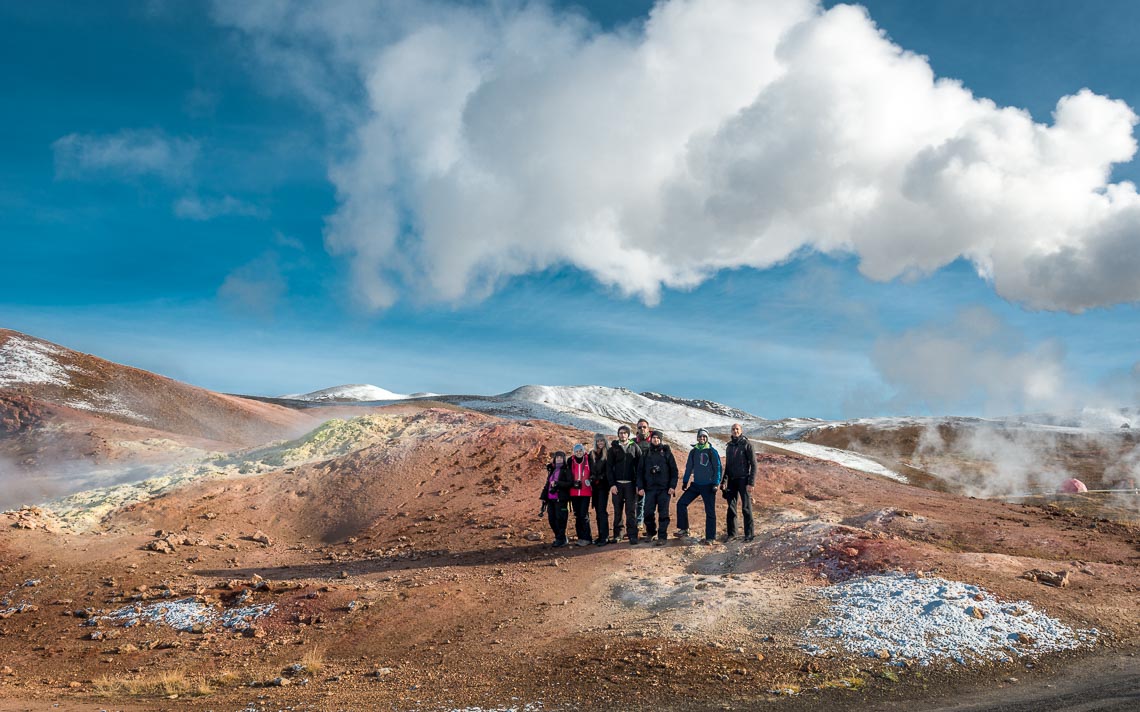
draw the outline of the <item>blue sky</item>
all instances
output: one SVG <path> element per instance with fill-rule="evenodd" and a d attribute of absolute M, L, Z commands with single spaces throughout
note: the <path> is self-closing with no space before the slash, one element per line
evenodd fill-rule
<path fill-rule="evenodd" d="M 0 88 L 7 111 L 0 119 L 0 240 L 6 265 L 0 325 L 213 389 L 267 395 L 311 390 L 346 382 L 369 382 L 396 391 L 495 393 L 527 383 L 612 385 L 720 400 L 767 417 L 802 415 L 830 418 L 905 412 L 1002 412 L 1135 398 L 1134 366 L 1140 358 L 1135 300 L 1125 288 L 1096 295 L 1075 313 L 1015 280 L 1001 297 L 965 254 L 922 276 L 872 280 L 860 273 L 860 256 L 841 249 L 822 254 L 808 244 L 760 269 L 745 263 L 702 269 L 696 281 L 660 289 L 659 301 L 607 279 L 592 259 L 535 253 L 525 267 L 474 277 L 475 286 L 440 301 L 415 284 L 438 275 L 430 262 L 386 279 L 400 296 L 389 305 L 361 304 L 359 278 L 361 241 L 335 255 L 325 244 L 331 222 L 359 186 L 333 174 L 338 166 L 374 166 L 355 155 L 361 91 L 348 79 L 317 101 L 259 51 L 272 31 L 198 3 L 45 3 L 0 5 L 0 60 L 8 70 Z M 865 3 L 871 18 L 900 47 L 927 56 L 936 75 L 958 79 L 978 97 L 1025 110 L 1047 125 L 1058 99 L 1084 88 L 1140 108 L 1139 56 L 1130 31 L 1140 24 L 1140 6 L 1128 1 L 882 2 Z M 637 37 L 652 3 L 630 1 L 555 6 L 550 12 L 560 28 L 568 11 L 584 17 L 585 36 Z M 927 375 L 950 385 L 930 391 L 901 365 L 916 344 L 948 339 L 992 366 L 982 373 L 950 364 Z M 417 229 L 434 218 L 401 198 L 400 236 L 380 267 L 417 250 Z M 676 243 L 667 233 L 658 242 L 674 264 L 714 252 L 701 235 Z M 1003 389 L 1002 379 L 1039 368 L 1053 380 L 1046 391 Z M 1113 166 L 1111 181 L 1140 179 L 1133 161 Z M 399 174 L 384 191 L 409 195 L 415 188 Z"/>

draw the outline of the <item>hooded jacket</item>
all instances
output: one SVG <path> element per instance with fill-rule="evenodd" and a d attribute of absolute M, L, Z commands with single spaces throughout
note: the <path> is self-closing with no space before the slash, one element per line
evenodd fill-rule
<path fill-rule="evenodd" d="M 646 454 L 640 460 L 637 487 L 640 491 L 676 489 L 678 476 L 678 470 L 674 456 L 670 447 L 663 443 L 658 446 L 651 446 Z"/>
<path fill-rule="evenodd" d="M 750 486 L 754 485 L 756 462 L 753 447 L 745 436 L 741 435 L 730 439 L 726 447 L 724 471 L 726 480 L 745 480 L 745 484 Z"/>
<path fill-rule="evenodd" d="M 564 452 L 558 451 L 552 457 L 552 462 L 546 465 L 547 477 L 540 497 L 541 501 L 567 501 L 569 497 L 569 490 L 572 483 L 572 477 L 568 461 Z M 563 458 L 563 465 L 556 467 L 553 462 L 561 454 Z"/>
<path fill-rule="evenodd" d="M 722 472 L 720 455 L 708 442 L 701 444 L 697 444 L 690 450 L 684 474 L 683 484 L 687 485 L 692 476 L 695 485 L 720 485 Z"/>

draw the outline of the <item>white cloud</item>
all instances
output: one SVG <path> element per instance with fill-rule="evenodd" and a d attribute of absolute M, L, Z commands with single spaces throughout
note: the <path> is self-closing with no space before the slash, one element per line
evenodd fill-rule
<path fill-rule="evenodd" d="M 690 288 L 722 268 L 772 266 L 805 249 L 858 255 L 861 272 L 875 281 L 923 275 L 963 257 L 1004 297 L 1034 308 L 1072 310 L 1140 300 L 1140 197 L 1131 183 L 1108 183 L 1113 165 L 1133 159 L 1136 116 L 1128 106 L 1085 90 L 1060 99 L 1051 124 L 1035 123 L 1027 112 L 975 97 L 957 81 L 936 78 L 926 60 L 891 43 L 860 7 L 840 6 L 824 11 L 812 0 L 661 0 L 643 26 L 607 32 L 539 3 L 514 2 L 477 9 L 466 4 L 294 2 L 215 3 L 216 19 L 244 32 L 275 83 L 283 77 L 348 136 L 342 157 L 329 169 L 340 202 L 325 231 L 328 248 L 350 258 L 357 294 L 372 308 L 389 306 L 409 284 L 442 301 L 484 296 L 504 279 L 557 265 L 574 265 L 628 295 L 655 302 L 663 288 Z"/>
<path fill-rule="evenodd" d="M 56 176 L 60 178 L 79 179 L 103 176 L 119 178 L 128 177 L 155 176 L 175 183 L 188 178 L 198 154 L 198 142 L 188 139 L 174 138 L 155 130 L 123 130 L 113 134 L 69 134 L 53 142 Z"/>
<path fill-rule="evenodd" d="M 218 198 L 202 198 L 196 195 L 186 195 L 177 200 L 173 206 L 174 213 L 177 217 L 191 220 L 204 221 L 219 217 L 231 215 L 253 217 L 260 217 L 264 215 L 264 211 L 257 206 L 228 195 Z"/>

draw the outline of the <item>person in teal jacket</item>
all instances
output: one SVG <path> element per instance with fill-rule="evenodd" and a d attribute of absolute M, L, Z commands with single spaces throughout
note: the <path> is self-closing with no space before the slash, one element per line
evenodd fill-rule
<path fill-rule="evenodd" d="M 716 494 L 722 475 L 721 459 L 717 451 L 710 444 L 707 430 L 699 429 L 697 435 L 697 443 L 690 451 L 683 477 L 682 485 L 683 493 L 677 503 L 677 537 L 689 537 L 688 516 L 687 508 L 698 496 L 702 499 L 705 511 L 705 534 L 703 543 L 710 544 L 715 543 L 716 529 L 716 515 L 715 510 Z"/>

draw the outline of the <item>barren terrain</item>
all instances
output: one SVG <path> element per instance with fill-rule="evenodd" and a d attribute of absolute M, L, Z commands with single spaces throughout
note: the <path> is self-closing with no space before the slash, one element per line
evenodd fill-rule
<path fill-rule="evenodd" d="M 509 709 L 656 708 L 675 709 L 851 707 L 914 699 L 931 706 L 973 688 L 1058 685 L 1074 661 L 1097 658 L 1106 674 L 1132 662 L 1140 620 L 1136 615 L 1139 530 L 1128 523 L 1092 518 L 1055 506 L 1025 506 L 938 493 L 796 455 L 762 454 L 757 491 L 758 537 L 706 547 L 674 539 L 666 547 L 615 545 L 554 550 L 537 498 L 549 453 L 590 435 L 544 421 L 510 421 L 475 413 L 404 404 L 373 411 L 362 447 L 343 453 L 296 444 L 289 449 L 315 459 L 263 472 L 208 477 L 113 511 L 82 533 L 46 531 L 59 520 L 47 510 L 12 512 L 0 532 L 0 592 L 7 592 L 0 619 L 0 710 L 60 705 L 59 709 Z M 1041 640 L 1014 638 L 1007 661 L 940 659 L 925 666 L 896 652 L 847 649 L 810 635 L 832 616 L 823 593 L 832 584 L 890 572 L 975 585 L 992 611 L 1029 605 L 1072 631 L 1094 631 L 1072 652 L 1034 652 Z M 1069 574 L 1061 588 L 1022 577 L 1031 569 Z M 1123 683 L 1124 700 L 1135 700 L 1136 689 Z"/>

